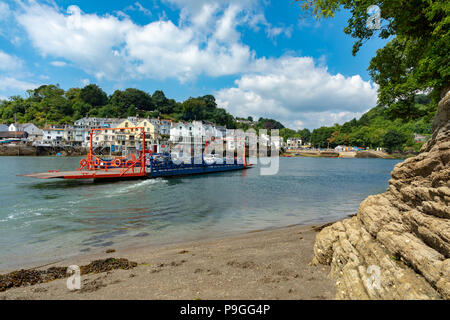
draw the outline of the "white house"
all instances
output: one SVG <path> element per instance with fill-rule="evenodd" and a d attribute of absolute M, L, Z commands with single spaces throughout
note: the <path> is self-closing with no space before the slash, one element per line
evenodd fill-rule
<path fill-rule="evenodd" d="M 73 128 L 72 141 L 72 145 L 76 146 L 89 147 L 90 139 L 90 129 L 87 127 L 83 125 L 74 125 Z"/>
<path fill-rule="evenodd" d="M 170 135 L 170 131 L 172 123 L 170 120 L 160 120 L 160 125 L 159 127 L 161 136 L 162 135 Z"/>
<path fill-rule="evenodd" d="M 343 145 L 339 145 L 337 146 L 333 149 L 337 152 L 342 152 L 349 151 L 349 148 L 346 146 Z"/>
<path fill-rule="evenodd" d="M 87 117 L 76 120 L 74 124 L 76 126 L 83 126 L 87 128 L 113 128 L 120 124 L 124 119 L 116 118 L 104 118 L 90 117 Z"/>
<path fill-rule="evenodd" d="M 190 137 L 193 137 L 194 127 L 191 123 L 188 123 L 181 122 L 173 124 L 170 130 L 170 141 L 174 143 L 179 143 L 183 141 L 183 137 L 185 139 L 190 139 Z"/>
<path fill-rule="evenodd" d="M 57 146 L 63 145 L 66 143 L 65 138 L 67 135 L 64 125 L 51 125 L 43 128 L 43 135 L 42 142 L 44 145 Z"/>
<path fill-rule="evenodd" d="M 301 147 L 302 145 L 302 140 L 298 138 L 288 138 L 286 141 L 286 145 L 288 149 L 297 149 Z"/>
<path fill-rule="evenodd" d="M 192 123 L 194 130 L 193 128 L 193 133 L 194 137 L 203 142 L 216 136 L 217 133 L 214 124 L 204 121 L 193 121 Z"/>

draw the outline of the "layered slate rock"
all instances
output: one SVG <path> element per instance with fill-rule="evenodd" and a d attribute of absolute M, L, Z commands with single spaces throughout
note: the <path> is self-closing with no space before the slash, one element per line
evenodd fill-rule
<path fill-rule="evenodd" d="M 440 101 L 433 125 L 433 137 L 423 146 L 420 154 L 395 166 L 386 193 L 370 196 L 362 202 L 356 216 L 333 224 L 323 229 L 316 237 L 314 263 L 331 265 L 330 276 L 336 279 L 337 299 L 450 299 L 450 118 L 450 92 Z"/>

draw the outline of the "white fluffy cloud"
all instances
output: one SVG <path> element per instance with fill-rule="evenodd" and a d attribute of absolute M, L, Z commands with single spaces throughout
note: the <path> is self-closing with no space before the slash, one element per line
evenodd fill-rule
<path fill-rule="evenodd" d="M 39 86 L 33 83 L 21 80 L 12 77 L 4 76 L 0 76 L 0 92 L 2 91 L 6 92 L 10 90 L 19 90 L 24 91 L 29 89 L 33 89 L 38 87 Z"/>
<path fill-rule="evenodd" d="M 65 15 L 56 8 L 32 2 L 28 5 L 23 7 L 23 12 L 17 14 L 17 20 L 25 29 L 34 46 L 40 51 L 43 56 L 48 56 L 64 58 L 72 62 L 99 79 L 107 76 L 112 78 L 117 77 L 123 64 L 123 60 L 115 54 L 115 48 L 122 44 L 124 35 L 133 25 L 129 20 L 121 21 L 117 18 L 112 16 L 100 17 L 96 15 L 84 14 L 77 6 L 69 6 Z"/>
<path fill-rule="evenodd" d="M 56 67 L 64 67 L 68 64 L 66 62 L 62 61 L 54 61 L 50 62 L 50 64 Z"/>
<path fill-rule="evenodd" d="M 17 57 L 6 53 L 4 51 L 0 50 L 0 71 L 17 71 L 17 70 L 22 68 L 23 64 L 23 61 Z"/>
<path fill-rule="evenodd" d="M 10 16 L 11 12 L 8 4 L 4 2 L 0 2 L 0 21 L 3 20 L 5 20 Z"/>
<path fill-rule="evenodd" d="M 162 78 L 175 77 L 182 81 L 194 78 L 201 74 L 216 76 L 235 74 L 251 61 L 253 55 L 248 46 L 241 43 L 239 34 L 236 30 L 241 7 L 232 3 L 219 12 L 219 5 L 205 3 L 197 13 L 189 13 L 190 23 L 182 26 L 175 25 L 172 21 L 164 20 L 155 21 L 143 26 L 135 24 L 128 18 L 123 19 L 110 15 L 101 16 L 83 13 L 78 6 L 69 6 L 66 13 L 56 8 L 32 2 L 22 7 L 22 11 L 17 14 L 17 20 L 25 29 L 34 46 L 45 56 L 63 58 L 70 61 L 98 79 Z M 206 33 L 203 27 L 212 26 Z M 183 11 L 187 18 L 187 11 Z"/>
<path fill-rule="evenodd" d="M 36 84 L 26 81 L 20 80 L 21 76 L 23 78 L 25 74 L 23 71 L 24 63 L 21 59 L 13 55 L 8 54 L 1 50 L 0 51 L 0 93 L 7 94 L 10 90 L 15 91 L 17 90 L 24 91 L 28 89 L 32 89 L 36 87 Z"/>
<path fill-rule="evenodd" d="M 376 104 L 377 88 L 369 82 L 363 81 L 359 75 L 348 77 L 339 74 L 333 75 L 329 73 L 325 67 L 317 66 L 311 57 L 293 57 L 287 56 L 276 59 L 258 60 L 254 66 L 254 72 L 244 75 L 239 79 L 235 81 L 236 87 L 223 89 L 216 93 L 218 104 L 237 116 L 272 117 L 281 121 L 291 127 L 301 128 L 332 124 L 336 122 L 342 122 L 359 116 L 365 111 Z"/>
<path fill-rule="evenodd" d="M 281 27 L 274 27 L 267 22 L 263 14 L 257 11 L 257 0 L 236 1 L 238 0 L 185 1 L 169 0 L 168 3 L 180 8 L 180 17 L 178 25 L 166 18 L 143 25 L 136 24 L 126 16 L 86 14 L 79 7 L 72 5 L 64 12 L 59 8 L 30 1 L 22 5 L 21 10 L 16 13 L 16 19 L 26 31 L 33 44 L 43 56 L 49 56 L 55 58 L 64 58 L 98 79 L 121 80 L 147 78 L 163 79 L 169 77 L 185 81 L 193 79 L 200 75 L 218 76 L 238 74 L 254 61 L 254 54 L 248 46 L 242 43 L 240 34 L 237 30 L 238 26 L 251 23 L 253 28 L 259 24 L 265 27 L 268 37 L 273 38 L 281 34 L 290 33 Z M 136 2 L 137 9 L 141 9 L 140 3 Z"/>

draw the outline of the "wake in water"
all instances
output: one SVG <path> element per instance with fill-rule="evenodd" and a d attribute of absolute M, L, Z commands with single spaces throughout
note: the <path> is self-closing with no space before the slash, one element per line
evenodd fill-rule
<path fill-rule="evenodd" d="M 116 189 L 116 190 L 113 195 L 116 195 L 133 191 L 133 192 L 138 191 L 142 191 L 146 190 L 150 186 L 167 184 L 167 180 L 158 178 L 156 179 L 148 179 L 138 182 L 132 183 L 132 184 L 125 187 Z"/>
<path fill-rule="evenodd" d="M 54 195 L 43 194 L 42 197 L 47 207 L 29 208 L 26 204 L 18 203 L 11 208 L 10 212 L 0 217 L 0 223 L 20 219 L 30 219 L 37 218 L 44 215 L 55 215 L 68 214 L 72 215 L 77 212 L 81 204 L 96 202 L 101 203 L 102 200 L 140 193 L 147 192 L 152 188 L 158 186 L 162 186 L 167 184 L 167 180 L 158 178 L 159 179 L 149 179 L 141 181 L 136 181 L 123 183 L 105 184 L 96 184 L 92 183 L 86 184 L 86 182 L 78 183 L 68 182 L 62 181 L 58 182 L 40 183 L 41 184 L 31 186 L 31 188 L 45 191 L 60 188 L 69 188 L 80 187 L 84 192 L 87 187 L 88 195 L 84 193 L 77 195 L 80 199 L 72 199 L 75 195 L 72 193 L 63 197 L 53 194 Z M 71 200 L 67 199 L 70 195 Z"/>

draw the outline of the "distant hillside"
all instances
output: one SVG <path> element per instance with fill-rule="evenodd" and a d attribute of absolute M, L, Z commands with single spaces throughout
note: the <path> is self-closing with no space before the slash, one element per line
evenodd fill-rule
<path fill-rule="evenodd" d="M 333 126 L 314 129 L 311 135 L 311 143 L 317 147 L 334 147 L 338 145 L 346 145 L 362 147 L 384 147 L 391 151 L 397 150 L 402 151 L 418 151 L 423 143 L 416 143 L 414 139 L 414 133 L 426 136 L 432 135 L 432 120 L 436 111 L 436 105 L 425 95 L 418 95 L 415 99 L 414 105 L 409 108 L 409 112 L 401 117 L 393 113 L 390 108 L 382 106 L 376 106 L 363 115 L 359 120 L 354 119 L 341 125 L 337 124 Z"/>
<path fill-rule="evenodd" d="M 194 98 L 190 97 L 183 102 L 178 102 L 165 96 L 164 91 L 158 90 L 151 94 L 138 89 L 130 88 L 123 90 L 117 90 L 109 97 L 101 88 L 94 84 L 87 85 L 83 88 L 72 88 L 65 91 L 58 86 L 50 84 L 41 86 L 33 90 L 27 90 L 28 97 L 14 96 L 7 100 L 0 101 L 0 123 L 8 124 L 13 122 L 26 123 L 31 122 L 41 127 L 47 124 L 72 124 L 76 120 L 86 116 L 93 117 L 120 117 L 137 116 L 154 118 L 159 117 L 176 121 L 205 120 L 232 129 L 238 128 L 247 129 L 251 126 L 256 129 L 281 129 L 285 127 L 277 120 L 261 118 L 257 122 L 249 121 L 252 125 L 238 123 L 233 115 L 229 114 L 225 109 L 217 107 L 214 96 L 210 95 Z"/>
<path fill-rule="evenodd" d="M 317 147 L 334 147 L 338 145 L 347 145 L 363 147 L 385 147 L 391 150 L 404 150 L 409 149 L 417 151 L 422 144 L 414 142 L 414 133 L 425 135 L 431 134 L 431 123 L 436 107 L 426 95 L 418 95 L 413 106 L 401 118 L 389 108 L 378 106 L 370 110 L 358 120 L 354 119 L 341 125 L 337 124 L 333 126 L 314 129 L 312 133 L 308 129 L 296 130 L 285 128 L 283 124 L 273 119 L 260 118 L 256 122 L 250 117 L 246 119 L 235 117 L 222 108 L 218 108 L 214 96 L 210 95 L 195 98 L 191 97 L 182 102 L 178 102 L 165 96 L 164 91 L 158 90 L 152 94 L 136 89 L 117 90 L 109 97 L 101 88 L 93 83 L 82 88 L 72 88 L 66 91 L 55 85 L 44 85 L 36 89 L 27 91 L 28 97 L 14 96 L 7 100 L 0 101 L 0 123 L 12 123 L 16 120 L 20 123 L 32 122 L 39 126 L 47 124 L 71 124 L 76 120 L 86 116 L 95 117 L 125 117 L 138 115 L 142 117 L 159 117 L 176 121 L 206 120 L 231 129 L 280 129 L 280 135 L 286 140 L 293 137 L 301 138 L 304 143 L 310 142 Z"/>

